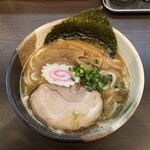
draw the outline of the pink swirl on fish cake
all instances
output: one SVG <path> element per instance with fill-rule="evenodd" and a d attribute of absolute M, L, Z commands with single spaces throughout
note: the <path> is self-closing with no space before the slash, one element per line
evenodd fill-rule
<path fill-rule="evenodd" d="M 71 80 L 72 75 L 71 74 L 69 71 L 65 70 L 51 70 L 49 73 L 49 77 L 56 81 L 62 81 L 66 82 L 70 80 Z"/>

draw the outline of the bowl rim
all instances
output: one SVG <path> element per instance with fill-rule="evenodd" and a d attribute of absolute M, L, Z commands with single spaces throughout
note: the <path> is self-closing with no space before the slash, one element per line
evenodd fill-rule
<path fill-rule="evenodd" d="M 38 128 L 31 122 L 29 122 L 27 118 L 20 112 L 18 108 L 14 102 L 15 102 L 11 93 L 10 82 L 10 78 L 13 64 L 17 56 L 17 52 L 15 50 L 9 62 L 6 75 L 6 88 L 8 97 L 12 107 L 21 120 L 22 120 L 33 130 L 46 137 L 56 140 L 72 142 L 83 141 L 92 141 L 106 136 L 112 133 L 122 126 L 122 125 L 126 123 L 133 114 L 137 108 L 141 100 L 143 94 L 144 88 L 145 77 L 144 76 L 144 71 L 142 62 L 138 53 L 132 44 L 121 32 L 114 28 L 113 29 L 113 30 L 116 36 L 121 36 L 125 42 L 127 42 L 132 49 L 132 51 L 135 57 L 138 62 L 138 69 L 140 69 L 140 76 L 139 74 L 140 80 L 139 78 L 140 84 L 139 82 L 140 87 L 140 91 L 137 99 L 132 104 L 129 109 L 125 112 L 124 116 L 121 117 L 117 119 L 117 122 L 115 122 L 110 126 L 109 126 L 103 131 L 108 131 L 105 133 L 95 132 L 91 134 L 86 135 L 82 137 L 68 137 L 62 136 L 58 134 L 50 134 L 43 131 Z M 34 30 L 37 30 L 42 27 L 43 27 L 48 24 L 52 24 L 52 26 L 59 23 L 65 19 L 58 19 L 60 20 L 56 20 L 43 25 L 36 29 Z M 25 37 L 25 38 L 21 43 L 25 41 L 28 37 L 28 40 L 33 33 L 32 31 L 30 34 Z"/>

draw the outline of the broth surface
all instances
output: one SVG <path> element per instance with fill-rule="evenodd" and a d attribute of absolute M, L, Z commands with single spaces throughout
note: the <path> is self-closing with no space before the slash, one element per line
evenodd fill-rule
<path fill-rule="evenodd" d="M 26 108 L 32 112 L 29 101 L 31 95 L 41 84 L 48 83 L 41 75 L 41 71 L 42 67 L 46 64 L 52 64 L 56 63 L 59 64 L 63 64 L 75 66 L 77 64 L 81 64 L 85 66 L 89 69 L 95 66 L 100 69 L 101 74 L 106 75 L 108 74 L 112 76 L 112 82 L 104 88 L 102 92 L 100 93 L 103 101 L 103 110 L 102 115 L 99 116 L 98 123 L 111 118 L 118 114 L 122 109 L 127 99 L 131 83 L 129 73 L 126 65 L 121 56 L 117 53 L 114 59 L 110 58 L 105 47 L 104 46 L 94 45 L 83 41 L 77 40 L 66 40 L 58 39 L 58 40 L 48 45 L 44 45 L 39 49 L 32 53 L 31 57 L 27 61 L 23 69 L 22 74 L 20 81 L 20 90 L 22 98 L 22 101 L 27 100 L 24 104 Z M 85 63 L 87 60 L 91 62 L 90 66 Z M 43 123 L 38 117 L 33 117 L 35 118 Z M 95 60 L 98 60 L 99 64 L 95 63 Z"/>

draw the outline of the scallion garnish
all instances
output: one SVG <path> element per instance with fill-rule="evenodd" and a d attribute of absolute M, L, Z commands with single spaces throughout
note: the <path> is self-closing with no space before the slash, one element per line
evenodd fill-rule
<path fill-rule="evenodd" d="M 108 74 L 109 75 L 104 75 L 100 74 L 100 69 L 96 67 L 94 67 L 90 70 L 87 69 L 87 67 L 77 64 L 79 65 L 75 65 L 77 66 L 69 69 L 70 70 L 74 70 L 72 71 L 71 71 L 73 76 L 78 77 L 80 77 L 80 81 L 81 85 L 87 89 L 87 90 L 91 92 L 91 91 L 96 90 L 100 92 L 102 92 L 104 87 L 108 84 L 110 84 L 112 81 L 112 75 Z"/>
<path fill-rule="evenodd" d="M 74 117 L 77 118 L 79 114 L 79 112 L 78 111 L 74 111 L 73 114 Z"/>
<path fill-rule="evenodd" d="M 87 60 L 84 62 L 88 65 L 90 65 L 91 64 L 89 60 Z"/>
<path fill-rule="evenodd" d="M 99 64 L 99 60 L 97 58 L 95 61 L 96 64 Z"/>

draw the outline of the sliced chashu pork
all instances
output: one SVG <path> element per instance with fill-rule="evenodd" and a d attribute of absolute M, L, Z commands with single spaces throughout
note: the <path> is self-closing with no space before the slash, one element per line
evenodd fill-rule
<path fill-rule="evenodd" d="M 100 94 L 96 91 L 90 92 L 88 91 L 84 88 L 77 84 L 74 86 L 70 88 L 63 87 L 55 85 L 44 83 L 39 86 L 32 94 L 29 101 L 32 110 L 35 116 L 41 121 L 45 123 L 48 127 L 52 127 L 57 129 L 72 130 L 77 130 L 83 127 L 87 127 L 93 124 L 100 116 L 102 112 L 103 106 L 103 102 Z"/>

